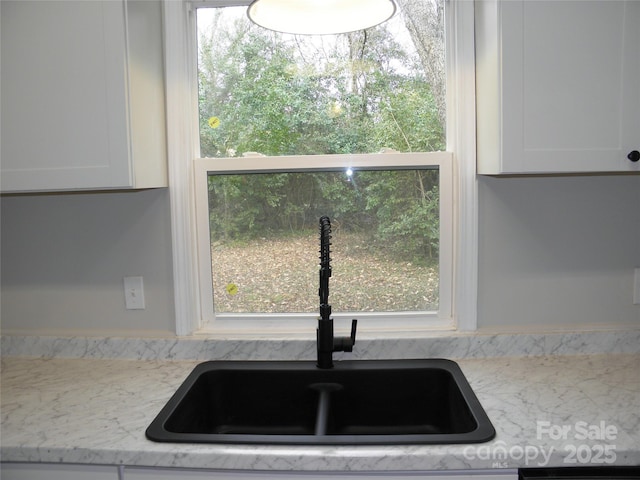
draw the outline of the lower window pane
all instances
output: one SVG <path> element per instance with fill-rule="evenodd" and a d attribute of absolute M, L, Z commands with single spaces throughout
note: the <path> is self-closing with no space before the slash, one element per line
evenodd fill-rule
<path fill-rule="evenodd" d="M 438 311 L 439 201 L 439 173 L 437 168 L 421 169 L 336 171 L 276 173 L 210 174 L 208 178 L 209 205 L 214 303 L 216 313 L 290 313 L 317 312 L 319 307 L 318 286 L 319 245 L 318 220 L 323 215 L 329 216 L 332 224 L 332 272 L 329 301 L 334 312 L 374 312 Z"/>

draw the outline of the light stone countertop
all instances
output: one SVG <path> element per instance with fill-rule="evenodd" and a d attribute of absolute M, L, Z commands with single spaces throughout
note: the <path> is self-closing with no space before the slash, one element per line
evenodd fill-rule
<path fill-rule="evenodd" d="M 612 461 L 619 465 L 640 465 L 640 353 L 617 353 L 611 354 L 470 358 L 457 360 L 497 431 L 495 439 L 484 444 L 429 446 L 301 446 L 209 445 L 154 443 L 145 439 L 145 429 L 199 360 L 157 360 L 93 358 L 55 358 L 3 357 L 1 395 L 1 461 L 52 462 L 247 470 L 298 471 L 387 471 L 509 468 L 547 466 L 595 465 Z M 600 438 L 580 438 L 583 429 Z M 553 438 L 562 430 L 566 431 L 565 438 Z"/>

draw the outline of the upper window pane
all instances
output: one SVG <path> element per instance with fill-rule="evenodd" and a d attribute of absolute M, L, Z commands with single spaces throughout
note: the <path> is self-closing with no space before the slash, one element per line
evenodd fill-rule
<path fill-rule="evenodd" d="M 424 152 L 445 150 L 444 8 L 441 0 L 406 0 L 399 3 L 399 10 L 392 20 L 374 28 L 349 34 L 322 36 L 298 36 L 276 33 L 253 25 L 246 17 L 246 7 L 198 8 L 199 71 L 199 113 L 201 157 L 233 157 L 248 152 L 259 152 L 270 156 L 315 154 L 372 153 L 386 147 L 402 152 Z"/>

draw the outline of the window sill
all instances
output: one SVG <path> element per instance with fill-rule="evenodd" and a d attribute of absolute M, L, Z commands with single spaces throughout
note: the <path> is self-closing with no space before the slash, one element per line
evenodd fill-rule
<path fill-rule="evenodd" d="M 253 318 L 238 314 L 234 315 L 230 314 L 217 317 L 215 322 L 210 322 L 194 333 L 195 336 L 205 336 L 212 338 L 270 339 L 275 338 L 298 339 L 315 339 L 315 333 L 317 325 L 317 314 L 282 314 L 264 315 Z M 426 313 L 412 313 L 407 314 L 397 313 L 339 313 L 332 316 L 336 335 L 348 335 L 352 318 L 358 318 L 358 339 L 381 339 L 417 337 L 435 333 L 445 332 L 452 333 L 456 331 L 454 322 L 450 319 L 439 319 L 436 314 Z"/>

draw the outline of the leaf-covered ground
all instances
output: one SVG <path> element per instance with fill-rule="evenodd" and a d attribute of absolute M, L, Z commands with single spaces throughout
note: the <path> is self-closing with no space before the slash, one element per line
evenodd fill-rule
<path fill-rule="evenodd" d="M 259 239 L 242 245 L 216 244 L 212 247 L 212 265 L 214 285 L 214 300 L 217 312 L 260 312 L 275 313 L 318 312 L 318 292 L 318 240 L 315 234 L 304 236 L 276 239 Z M 395 261 L 374 252 L 359 235 L 334 233 L 332 241 L 332 272 L 329 301 L 334 312 L 432 310 L 437 308 L 438 294 L 438 268 L 421 266 L 405 261 Z"/>

